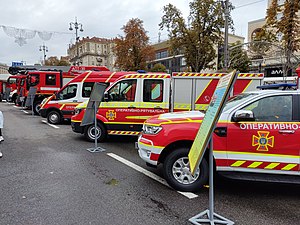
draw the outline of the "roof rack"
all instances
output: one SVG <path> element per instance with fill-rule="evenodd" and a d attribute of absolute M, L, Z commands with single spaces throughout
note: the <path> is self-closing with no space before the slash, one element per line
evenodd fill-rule
<path fill-rule="evenodd" d="M 286 90 L 297 89 L 297 84 L 293 83 L 278 83 L 276 84 L 272 84 L 257 86 L 258 89 L 266 90 L 273 89 Z"/>

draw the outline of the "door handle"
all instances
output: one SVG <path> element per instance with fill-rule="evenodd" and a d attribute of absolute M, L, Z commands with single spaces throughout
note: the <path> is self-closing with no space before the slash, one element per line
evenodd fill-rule
<path fill-rule="evenodd" d="M 77 100 L 73 100 L 73 102 L 79 102 Z"/>
<path fill-rule="evenodd" d="M 133 106 L 130 106 L 127 108 L 131 109 L 135 109 L 137 107 Z"/>
<path fill-rule="evenodd" d="M 279 130 L 279 133 L 284 134 L 294 134 L 295 132 L 295 130 Z"/>
<path fill-rule="evenodd" d="M 163 109 L 159 106 L 155 106 L 157 107 L 154 107 L 154 109 L 158 109 L 162 110 Z"/>

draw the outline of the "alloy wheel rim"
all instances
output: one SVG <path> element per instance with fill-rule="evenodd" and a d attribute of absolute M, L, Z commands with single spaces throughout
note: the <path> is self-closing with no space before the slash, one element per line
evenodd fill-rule
<path fill-rule="evenodd" d="M 172 172 L 173 176 L 176 180 L 178 182 L 181 184 L 185 184 L 185 185 L 194 183 L 198 178 L 200 174 L 200 170 L 198 167 L 196 170 L 194 176 L 192 174 L 189 167 L 189 162 L 188 157 L 181 157 L 175 161 L 172 167 Z"/>

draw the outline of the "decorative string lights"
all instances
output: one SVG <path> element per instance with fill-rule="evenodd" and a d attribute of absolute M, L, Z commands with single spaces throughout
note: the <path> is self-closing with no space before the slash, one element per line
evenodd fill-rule
<path fill-rule="evenodd" d="M 43 40 L 43 41 L 47 41 L 51 39 L 52 38 L 54 34 L 65 34 L 72 35 L 72 33 L 60 32 L 54 32 L 44 31 L 25 29 L 19 28 L 2 25 L 0 25 L 5 33 L 10 37 L 11 37 L 15 38 L 15 42 L 20 46 L 22 46 L 27 43 L 28 38 L 29 39 L 33 39 L 38 33 L 39 38 Z"/>

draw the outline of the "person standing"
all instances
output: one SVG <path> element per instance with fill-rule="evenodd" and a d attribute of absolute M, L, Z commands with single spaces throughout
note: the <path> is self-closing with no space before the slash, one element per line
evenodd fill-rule
<path fill-rule="evenodd" d="M 4 139 L 2 135 L 2 131 L 4 123 L 4 120 L 2 111 L 0 111 L 0 142 L 1 144 L 4 140 Z M 0 150 L 0 159 L 2 157 L 2 153 Z"/>
<path fill-rule="evenodd" d="M 3 142 L 4 140 L 4 139 L 2 135 L 2 131 L 4 123 L 4 120 L 2 111 L 0 111 L 0 142 Z"/>

